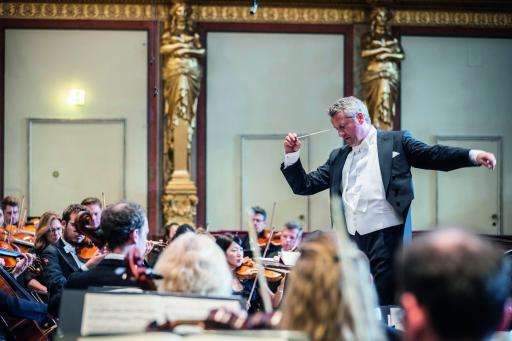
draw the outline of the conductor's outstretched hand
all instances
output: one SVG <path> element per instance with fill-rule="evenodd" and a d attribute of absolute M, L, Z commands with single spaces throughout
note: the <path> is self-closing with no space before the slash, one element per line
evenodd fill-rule
<path fill-rule="evenodd" d="M 487 152 L 479 152 L 476 156 L 476 160 L 478 164 L 478 165 L 482 165 L 491 170 L 495 169 L 496 163 L 496 159 L 494 154 Z"/>
<path fill-rule="evenodd" d="M 301 144 L 301 143 L 296 133 L 289 133 L 285 138 L 284 142 L 284 146 L 285 154 L 291 153 L 300 150 Z"/>

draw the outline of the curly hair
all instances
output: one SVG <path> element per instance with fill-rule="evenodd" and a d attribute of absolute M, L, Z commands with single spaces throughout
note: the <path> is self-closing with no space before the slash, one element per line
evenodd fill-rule
<path fill-rule="evenodd" d="M 48 241 L 47 240 L 46 235 L 50 228 L 53 221 L 57 220 L 61 221 L 57 213 L 52 211 L 47 211 L 42 214 L 39 222 L 36 228 L 36 232 L 35 233 L 36 237 L 34 245 L 34 249 L 38 252 L 42 252 L 48 245 Z"/>
<path fill-rule="evenodd" d="M 283 301 L 281 326 L 285 329 L 305 331 L 313 341 L 322 340 L 345 340 L 344 333 L 345 328 L 353 330 L 353 317 L 343 300 L 341 270 L 335 239 L 330 235 L 323 233 L 306 241 L 301 247 L 301 255 L 290 276 L 290 283 Z"/>
<path fill-rule="evenodd" d="M 155 266 L 154 270 L 164 278 L 157 283 L 159 292 L 177 292 L 193 294 L 210 295 L 230 295 L 232 291 L 231 286 L 231 280 L 232 276 L 227 263 L 224 253 L 209 236 L 186 233 L 179 237 L 162 252 Z"/>

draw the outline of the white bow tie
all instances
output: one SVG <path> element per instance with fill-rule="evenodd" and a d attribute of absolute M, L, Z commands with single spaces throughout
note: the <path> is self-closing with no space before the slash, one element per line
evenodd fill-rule
<path fill-rule="evenodd" d="M 67 245 L 64 245 L 64 251 L 66 251 L 66 253 L 76 253 L 76 251 L 75 247 L 69 244 L 65 244 Z"/>

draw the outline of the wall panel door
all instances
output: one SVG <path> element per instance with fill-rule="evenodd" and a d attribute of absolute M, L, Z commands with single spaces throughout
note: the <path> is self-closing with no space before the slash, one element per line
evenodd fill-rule
<path fill-rule="evenodd" d="M 125 198 L 125 120 L 29 120 L 29 127 L 29 215 L 38 215 L 50 209 L 59 213 L 68 205 L 72 203 L 78 203 L 87 196 L 101 197 L 104 192 L 108 202 L 115 202 Z"/>

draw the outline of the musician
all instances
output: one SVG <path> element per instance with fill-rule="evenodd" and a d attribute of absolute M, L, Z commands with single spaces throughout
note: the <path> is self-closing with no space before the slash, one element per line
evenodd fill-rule
<path fill-rule="evenodd" d="M 175 232 L 172 238 L 171 237 L 171 242 L 172 242 L 179 237 L 184 234 L 189 233 L 196 233 L 196 231 L 191 225 L 187 224 L 182 224 L 177 227 Z"/>
<path fill-rule="evenodd" d="M 164 231 L 163 240 L 164 242 L 168 242 L 172 240 L 174 236 L 179 225 L 178 223 L 174 221 L 175 222 L 170 222 L 170 223 L 164 226 Z"/>
<path fill-rule="evenodd" d="M 19 221 L 19 214 L 20 216 L 19 207 L 19 202 L 17 198 L 13 196 L 7 196 L 1 201 L 0 205 L 4 214 L 4 224 L 1 226 L 5 226 L 7 224 L 17 225 Z"/>
<path fill-rule="evenodd" d="M 48 264 L 44 268 L 43 278 L 48 287 L 50 294 L 50 298 L 60 292 L 70 274 L 75 272 L 88 270 L 100 262 L 105 256 L 105 252 L 99 251 L 90 259 L 85 263 L 79 259 L 76 249 L 84 238 L 76 229 L 75 224 L 76 217 L 78 213 L 87 210 L 84 206 L 76 204 L 72 204 L 65 209 L 62 215 L 63 235 L 56 244 L 50 244 L 41 252 L 41 257 L 48 260 Z"/>
<path fill-rule="evenodd" d="M 13 296 L 12 296 L 5 292 L 0 290 L 0 311 L 7 313 L 13 316 L 24 318 L 37 321 L 41 321 L 45 319 L 47 312 L 47 306 L 46 304 L 30 301 Z M 34 258 L 33 255 L 27 254 L 22 254 L 22 259 L 19 260 L 11 273 L 9 274 L 2 270 L 2 276 L 11 276 L 15 278 L 25 271 L 28 266 L 30 266 Z M 3 259 L 0 259 L 0 265 L 3 269 L 4 263 Z M 1 329 L 0 334 L 1 336 Z"/>
<path fill-rule="evenodd" d="M 101 216 L 103 207 L 102 203 L 99 198 L 93 197 L 86 197 L 88 198 L 83 199 L 81 203 L 81 205 L 85 206 L 90 213 L 91 213 L 93 220 L 93 224 L 95 228 L 98 228 L 101 222 Z"/>
<path fill-rule="evenodd" d="M 102 286 L 136 286 L 135 282 L 129 280 L 123 279 L 123 274 L 115 270 L 125 267 L 125 258 L 132 248 L 138 248 L 140 255 L 144 255 L 146 251 L 147 236 L 149 232 L 148 222 L 144 210 L 139 204 L 131 202 L 122 201 L 113 205 L 109 205 L 102 213 L 101 222 L 101 226 L 108 248 L 110 251 L 99 264 L 90 270 L 85 272 L 75 272 L 70 275 L 66 284 L 66 288 L 81 289 L 85 289 L 91 286 L 101 287 Z"/>
<path fill-rule="evenodd" d="M 329 340 L 370 340 L 358 334 L 354 327 L 355 312 L 351 309 L 358 308 L 348 304 L 346 299 L 347 293 L 343 291 L 344 286 L 342 281 L 346 280 L 342 275 L 342 268 L 343 264 L 340 260 L 337 242 L 333 233 L 323 233 L 319 232 L 309 237 L 300 245 L 301 255 L 289 277 L 289 283 L 287 287 L 287 293 L 283 301 L 281 309 L 282 314 L 281 327 L 287 330 L 305 331 L 312 341 Z M 373 340 L 384 340 L 384 326 L 376 320 L 366 321 L 366 329 L 373 332 Z M 359 281 L 357 285 L 365 288 L 366 292 L 376 291 L 370 280 L 366 281 Z M 365 303 L 372 303 L 371 311 L 377 307 L 376 296 L 374 292 L 373 299 L 370 294 Z M 357 271 L 364 271 L 369 276 L 368 266 L 359 265 Z"/>
<path fill-rule="evenodd" d="M 228 265 L 231 271 L 231 284 L 233 293 L 239 295 L 248 300 L 248 312 L 253 313 L 257 311 L 263 310 L 263 305 L 259 291 L 258 293 L 259 287 L 257 284 L 251 297 L 250 297 L 256 278 L 241 280 L 237 277 L 236 272 L 238 268 L 242 265 L 244 257 L 244 251 L 241 245 L 241 240 L 237 237 L 232 237 L 227 235 L 216 236 L 216 244 L 224 251 Z M 280 303 L 284 292 L 284 287 L 285 281 L 283 279 L 275 294 L 267 287 L 265 288 L 271 297 L 273 307 L 277 307 Z M 254 272 L 256 272 L 256 268 L 254 268 Z"/>
<path fill-rule="evenodd" d="M 55 212 L 47 211 L 42 214 L 39 222 L 36 227 L 34 247 L 29 250 L 29 252 L 41 258 L 42 251 L 50 244 L 56 244 L 61 235 L 62 227 L 59 216 Z M 47 295 L 48 291 L 43 274 L 36 275 L 27 271 L 23 275 L 25 285 L 27 289 L 36 291 L 40 294 Z"/>
<path fill-rule="evenodd" d="M 257 233 L 259 239 L 260 238 L 264 238 L 265 236 L 266 223 L 267 215 L 266 210 L 258 206 L 256 206 L 251 208 L 252 212 L 251 221 L 253 226 Z"/>
<path fill-rule="evenodd" d="M 159 292 L 176 292 L 192 294 L 209 295 L 218 295 L 227 296 L 231 294 L 231 274 L 226 262 L 226 259 L 223 252 L 210 237 L 203 235 L 199 235 L 192 233 L 185 233 L 174 240 L 170 246 L 163 250 L 155 266 L 155 272 L 161 275 L 163 279 L 157 282 L 157 287 Z"/>
<path fill-rule="evenodd" d="M 300 224 L 296 222 L 288 222 L 284 224 L 284 229 L 280 233 L 280 237 L 281 245 L 274 251 L 268 254 L 268 257 L 272 257 L 279 254 L 280 251 L 296 251 L 300 243 L 302 236 L 303 230 Z"/>
<path fill-rule="evenodd" d="M 415 239 L 399 257 L 398 276 L 400 284 L 400 301 L 404 309 L 404 340 L 430 341 L 447 340 L 489 340 L 498 327 L 503 317 L 505 303 L 508 299 L 511 281 L 510 276 L 510 264 L 494 246 L 478 236 L 463 230 L 453 229 L 436 229 L 435 231 Z M 510 340 L 510 335 L 504 339 Z"/>

